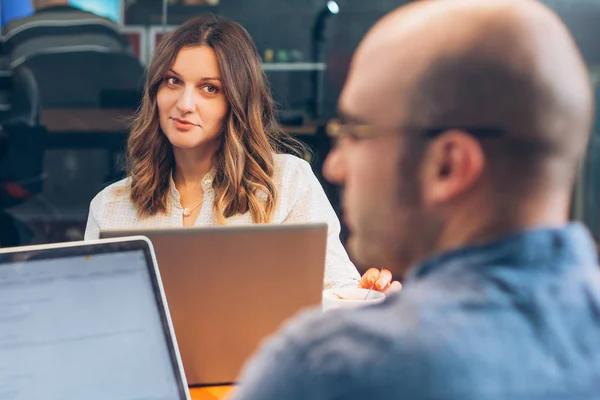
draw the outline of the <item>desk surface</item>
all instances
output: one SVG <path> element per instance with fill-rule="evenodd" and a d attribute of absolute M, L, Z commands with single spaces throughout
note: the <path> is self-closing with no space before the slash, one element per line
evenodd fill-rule
<path fill-rule="evenodd" d="M 226 399 L 228 394 L 231 392 L 232 388 L 231 386 L 215 386 L 217 387 L 195 388 L 190 389 L 191 398 L 194 400 L 222 400 Z"/>

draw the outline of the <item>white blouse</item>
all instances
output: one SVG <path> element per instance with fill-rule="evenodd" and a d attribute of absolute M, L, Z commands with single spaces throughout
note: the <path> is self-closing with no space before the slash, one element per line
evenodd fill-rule
<path fill-rule="evenodd" d="M 319 182 L 308 163 L 300 158 L 290 155 L 276 154 L 274 158 L 275 167 L 273 179 L 279 195 L 271 223 L 300 223 L 323 222 L 328 223 L 328 234 L 324 283 L 324 288 L 348 286 L 355 286 L 360 275 L 350 260 L 340 240 L 340 223 Z M 180 203 L 180 196 L 172 180 L 167 206 L 168 213 L 160 213 L 150 217 L 139 218 L 135 206 L 130 199 L 131 178 L 126 178 L 109 186 L 99 193 L 91 202 L 85 235 L 85 240 L 98 239 L 100 230 L 117 229 L 183 227 L 183 209 Z M 209 173 L 203 178 L 204 201 L 194 226 L 212 226 L 217 225 L 213 207 L 215 195 L 212 185 L 213 173 Z M 250 212 L 241 215 L 236 215 L 227 219 L 225 224 L 253 224 Z"/>

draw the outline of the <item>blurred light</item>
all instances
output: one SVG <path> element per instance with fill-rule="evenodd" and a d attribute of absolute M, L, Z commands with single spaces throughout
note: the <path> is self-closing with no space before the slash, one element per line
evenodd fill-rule
<path fill-rule="evenodd" d="M 118 23 L 124 23 L 121 20 L 121 0 L 69 0 L 70 5 L 81 9 L 110 19 Z"/>
<path fill-rule="evenodd" d="M 327 2 L 327 9 L 332 13 L 330 14 L 334 14 L 334 15 L 339 13 L 339 7 L 336 1 L 335 1 L 332 0 Z"/>

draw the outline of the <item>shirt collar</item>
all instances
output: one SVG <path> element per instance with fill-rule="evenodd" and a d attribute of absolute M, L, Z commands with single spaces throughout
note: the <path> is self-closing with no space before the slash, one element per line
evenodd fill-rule
<path fill-rule="evenodd" d="M 572 223 L 560 228 L 541 228 L 522 231 L 494 242 L 478 246 L 472 246 L 445 253 L 432 258 L 413 268 L 407 277 L 407 281 L 424 277 L 442 268 L 480 269 L 484 267 L 496 265 L 526 267 L 532 269 L 553 269 L 558 270 L 585 266 L 597 268 L 598 264 L 598 257 L 592 237 L 586 227 L 580 223 Z"/>

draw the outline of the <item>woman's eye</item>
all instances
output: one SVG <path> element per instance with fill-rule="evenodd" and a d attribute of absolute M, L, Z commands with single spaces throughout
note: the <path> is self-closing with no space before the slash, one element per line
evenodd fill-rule
<path fill-rule="evenodd" d="M 212 94 L 214 94 L 218 92 L 218 88 L 216 86 L 212 85 L 205 85 L 200 89 L 207 93 Z"/>
<path fill-rule="evenodd" d="M 167 84 L 172 85 L 179 85 L 181 82 L 178 78 L 174 77 L 167 77 L 166 80 Z"/>

